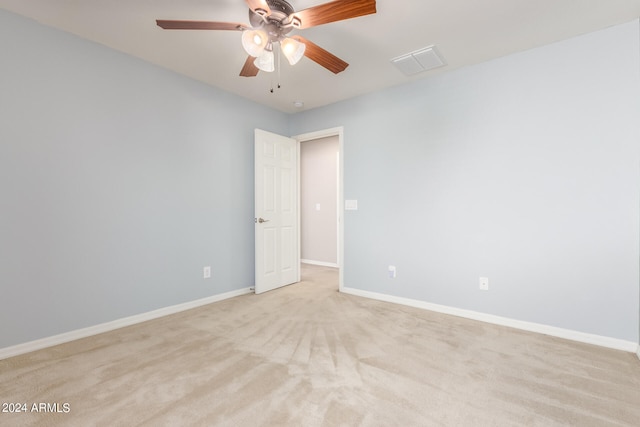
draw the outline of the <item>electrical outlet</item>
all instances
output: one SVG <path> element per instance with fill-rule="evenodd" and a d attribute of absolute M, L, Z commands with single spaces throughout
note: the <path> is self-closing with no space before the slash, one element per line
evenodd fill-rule
<path fill-rule="evenodd" d="M 205 266 L 203 269 L 203 278 L 206 279 L 211 278 L 211 267 L 209 266 Z"/>
<path fill-rule="evenodd" d="M 481 290 L 485 290 L 485 291 L 489 289 L 489 279 L 486 277 L 480 277 L 479 280 L 479 289 Z"/>

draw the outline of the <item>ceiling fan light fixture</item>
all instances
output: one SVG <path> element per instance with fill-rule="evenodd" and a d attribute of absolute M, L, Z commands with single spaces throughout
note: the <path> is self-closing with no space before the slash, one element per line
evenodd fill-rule
<path fill-rule="evenodd" d="M 163 29 L 174 30 L 211 30 L 242 31 L 241 41 L 244 49 L 248 55 L 240 72 L 240 77 L 255 77 L 261 69 L 268 72 L 275 71 L 273 44 L 280 43 L 283 54 L 291 65 L 296 64 L 304 56 L 336 75 L 345 70 L 349 64 L 316 44 L 300 36 L 286 37 L 293 29 L 305 29 L 334 22 L 346 20 L 376 13 L 376 0 L 332 0 L 296 12 L 293 6 L 286 0 L 244 0 L 248 8 L 250 25 L 233 22 L 182 20 L 156 20 L 156 24 Z M 280 69 L 280 51 L 278 51 L 278 69 Z"/>
<path fill-rule="evenodd" d="M 282 52 L 285 56 L 290 64 L 293 65 L 297 64 L 304 55 L 306 47 L 306 45 L 291 38 L 284 38 L 280 43 Z"/>
<path fill-rule="evenodd" d="M 265 50 L 254 60 L 254 65 L 259 69 L 266 72 L 274 72 L 275 68 L 274 54 L 272 50 Z"/>
<path fill-rule="evenodd" d="M 243 47 L 248 54 L 254 57 L 259 57 L 263 52 L 269 40 L 267 35 L 264 31 L 258 30 L 245 30 L 242 35 L 242 43 Z"/>

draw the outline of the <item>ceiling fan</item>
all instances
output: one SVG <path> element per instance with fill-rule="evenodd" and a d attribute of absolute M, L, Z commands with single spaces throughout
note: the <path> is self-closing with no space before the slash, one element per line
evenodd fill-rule
<path fill-rule="evenodd" d="M 298 35 L 288 36 L 293 29 L 304 29 L 324 24 L 376 13 L 376 0 L 336 0 L 296 12 L 286 0 L 245 0 L 249 8 L 250 26 L 242 23 L 224 22 L 172 20 L 156 20 L 157 25 L 164 29 L 177 30 L 221 30 L 242 31 L 242 45 L 249 55 L 240 73 L 244 77 L 255 77 L 259 71 L 272 72 L 275 68 L 273 48 L 274 44 L 280 44 L 281 50 L 291 65 L 295 64 L 304 56 L 336 74 L 347 68 L 348 63 L 308 40 Z"/>

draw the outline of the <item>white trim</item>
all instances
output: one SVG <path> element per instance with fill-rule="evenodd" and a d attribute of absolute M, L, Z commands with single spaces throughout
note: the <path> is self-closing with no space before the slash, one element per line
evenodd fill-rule
<path fill-rule="evenodd" d="M 604 336 L 596 335 L 540 324 L 512 319 L 478 312 L 430 303 L 418 300 L 410 299 L 345 287 L 342 292 L 354 295 L 413 307 L 456 316 L 484 322 L 557 337 L 579 342 L 591 344 L 632 353 L 638 348 L 638 344 L 633 342 Z M 640 359 L 640 349 L 638 349 L 638 356 Z"/>
<path fill-rule="evenodd" d="M 320 261 L 309 260 L 305 259 L 301 259 L 300 262 L 302 263 L 320 266 L 331 267 L 337 268 L 339 267 L 337 263 L 333 263 Z"/>
<path fill-rule="evenodd" d="M 247 294 L 252 292 L 251 287 L 237 290 L 224 293 L 189 302 L 171 306 L 132 316 L 123 318 L 89 327 L 68 332 L 5 348 L 0 348 L 0 360 L 57 345 L 121 328 L 154 319 L 177 313 L 234 297 Z"/>
<path fill-rule="evenodd" d="M 296 163 L 296 175 L 297 209 L 297 224 L 296 224 L 298 232 L 297 235 L 297 256 L 298 264 L 302 262 L 301 258 L 302 236 L 301 219 L 302 211 L 301 200 L 302 198 L 300 181 L 301 183 L 301 141 L 293 136 L 292 138 L 296 140 L 296 154 L 297 158 Z M 302 272 L 298 265 L 298 271 L 297 282 L 301 282 L 301 276 Z"/>
<path fill-rule="evenodd" d="M 638 359 L 640 359 L 640 343 L 637 347 L 636 356 L 637 354 Z"/>

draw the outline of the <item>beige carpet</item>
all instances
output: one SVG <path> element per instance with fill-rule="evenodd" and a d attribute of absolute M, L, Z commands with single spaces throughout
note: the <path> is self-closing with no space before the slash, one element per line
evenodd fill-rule
<path fill-rule="evenodd" d="M 27 403 L 28 413 L 0 413 L 1 426 L 354 426 L 640 426 L 640 362 L 635 355 L 338 293 L 336 269 L 305 266 L 302 283 L 260 295 L 247 295 L 123 329 L 6 360 L 0 361 L 0 402 Z M 33 403 L 49 403 L 48 409 L 62 412 L 30 413 Z"/>

